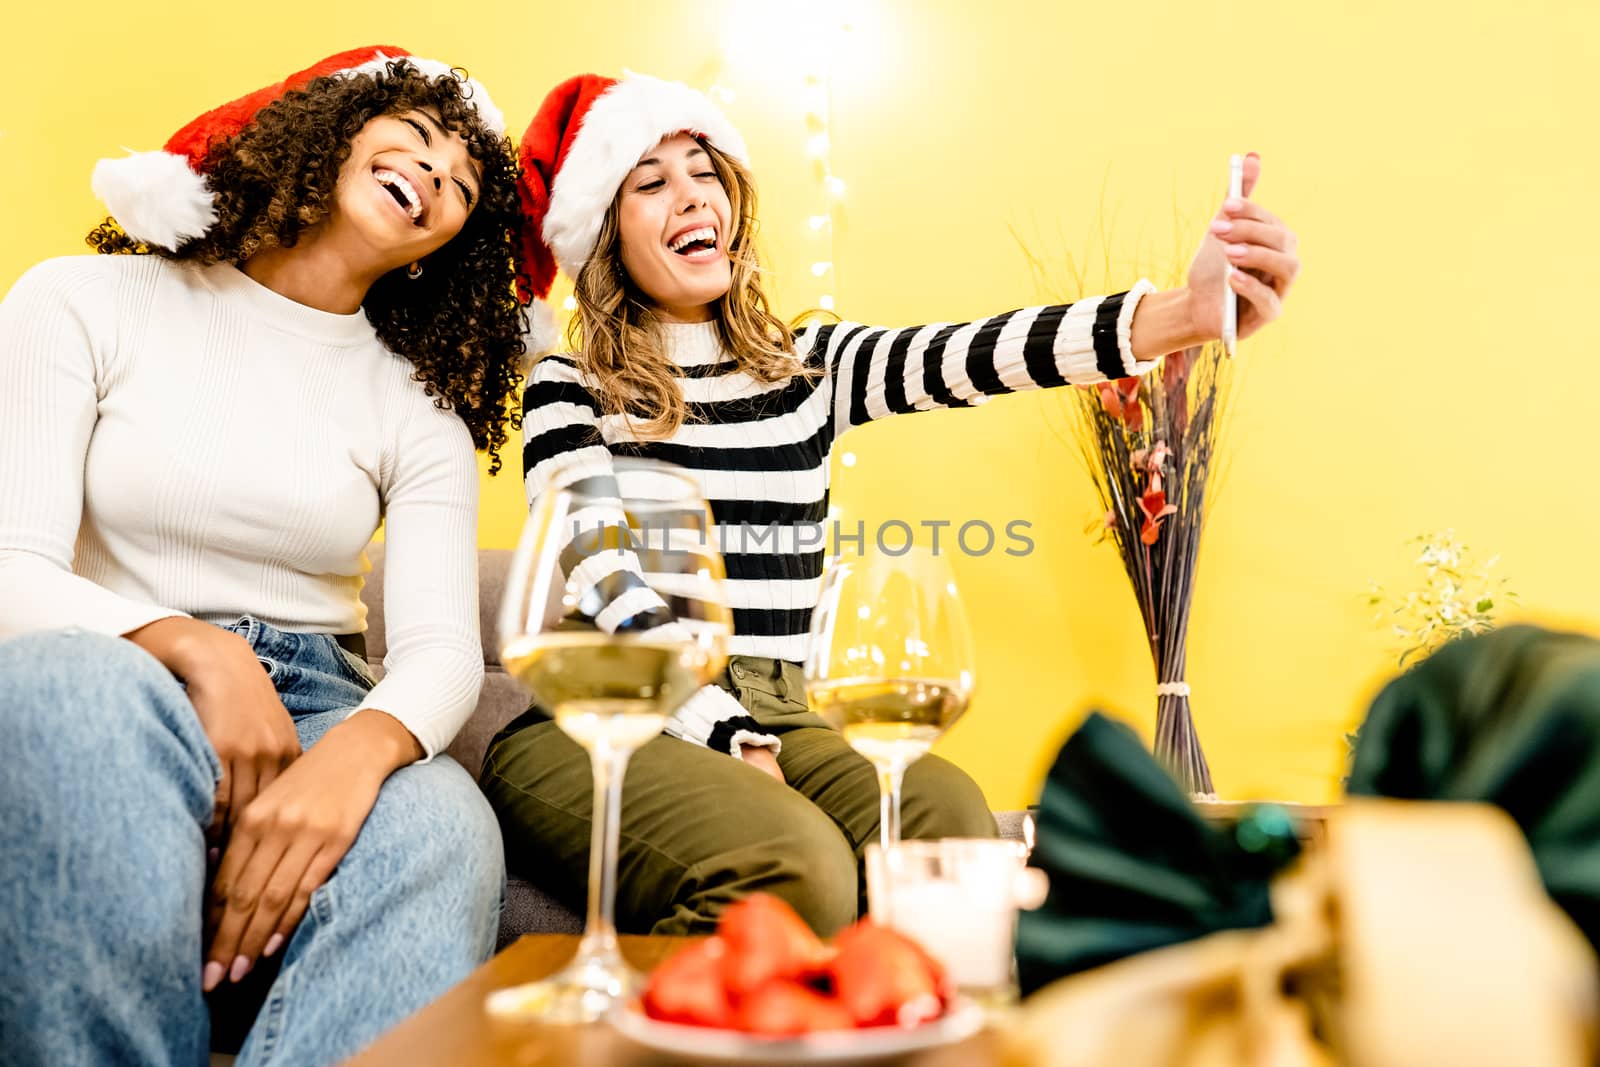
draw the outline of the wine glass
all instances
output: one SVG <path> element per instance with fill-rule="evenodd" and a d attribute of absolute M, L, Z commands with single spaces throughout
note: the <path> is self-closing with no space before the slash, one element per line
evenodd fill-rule
<path fill-rule="evenodd" d="M 877 769 L 880 782 L 880 840 L 886 849 L 900 839 L 900 791 L 906 767 L 922 756 L 967 707 L 974 691 L 973 649 L 964 609 L 949 562 L 935 552 L 913 544 L 897 555 L 885 552 L 833 560 L 823 580 L 818 605 L 813 615 L 805 674 L 808 699 L 813 708 Z"/>
<path fill-rule="evenodd" d="M 621 957 L 613 923 L 623 775 L 631 753 L 660 733 L 672 711 L 722 671 L 731 624 L 721 558 L 711 541 L 712 516 L 695 480 L 671 465 L 619 457 L 608 472 L 570 471 L 536 499 L 512 561 L 498 624 L 502 662 L 567 735 L 587 750 L 595 778 L 586 927 L 575 960 L 549 979 L 495 992 L 488 1003 L 492 1013 L 565 1023 L 590 1022 L 642 988 L 642 979 Z"/>

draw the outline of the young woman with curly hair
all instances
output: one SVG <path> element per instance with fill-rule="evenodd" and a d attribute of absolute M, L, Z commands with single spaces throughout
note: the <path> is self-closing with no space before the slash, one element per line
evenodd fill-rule
<path fill-rule="evenodd" d="M 738 131 L 702 96 L 684 86 L 635 75 L 620 82 L 585 74 L 552 91 L 520 148 L 528 201 L 543 213 L 539 242 L 528 258 L 536 289 L 547 286 L 558 266 L 574 280 L 577 307 L 570 353 L 540 360 L 524 395 L 524 471 L 530 499 L 561 479 L 607 477 L 614 456 L 639 456 L 680 464 L 700 480 L 718 525 L 734 618 L 729 671 L 674 712 L 666 733 L 630 757 L 623 810 L 617 921 L 622 928 L 671 934 L 709 931 L 725 905 L 758 888 L 785 897 L 819 932 L 832 932 L 858 914 L 860 856 L 878 834 L 878 781 L 872 766 L 806 707 L 800 664 L 823 565 L 829 455 L 840 434 L 872 420 L 923 410 L 969 406 L 1004 392 L 1146 374 L 1163 354 L 1219 336 L 1225 286 L 1240 295 L 1240 337 L 1275 319 L 1298 267 L 1294 237 L 1278 220 L 1247 200 L 1228 201 L 1211 225 L 1183 289 L 1157 293 L 1150 284 L 1065 306 L 1024 309 L 973 322 L 889 330 L 835 321 L 794 332 L 768 310 L 756 255 L 755 191 Z M 480 779 L 499 816 L 513 868 L 537 855 L 545 880 L 575 897 L 585 881 L 590 787 L 587 757 L 537 708 L 496 739 Z M 904 778 L 904 837 L 993 836 L 996 826 L 977 784 L 951 763 L 927 755 Z M 634 575 L 594 567 L 605 626 L 635 625 L 639 611 L 666 612 Z M 1254 157 L 1246 167 L 1246 196 L 1260 169 Z"/>
<path fill-rule="evenodd" d="M 48 260 L 26 273 L 0 307 L 0 728 L 10 748 L 0 779 L 0 1023 L 8 1063 L 204 1063 L 221 999 L 253 1016 L 240 1063 L 324 1064 L 342 1059 L 461 979 L 493 949 L 503 880 L 502 847 L 493 817 L 469 776 L 442 751 L 474 707 L 482 681 L 476 577 L 476 448 L 497 457 L 513 412 L 525 319 L 516 297 L 517 165 L 499 115 L 477 84 L 440 64 L 386 48 L 343 53 L 198 119 L 157 152 L 101 164 L 94 183 L 114 213 L 88 240 L 105 255 Z M 376 683 L 361 656 L 363 551 L 381 521 L 386 525 L 388 658 Z"/>

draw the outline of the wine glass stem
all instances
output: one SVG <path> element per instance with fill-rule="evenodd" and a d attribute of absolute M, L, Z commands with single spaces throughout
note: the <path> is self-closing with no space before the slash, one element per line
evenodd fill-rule
<path fill-rule="evenodd" d="M 601 747 L 591 752 L 594 787 L 588 890 L 588 908 L 585 931 L 578 952 L 579 958 L 618 955 L 618 945 L 614 917 L 623 779 L 630 754 L 630 750 Z"/>
<path fill-rule="evenodd" d="M 880 839 L 882 846 L 886 849 L 900 840 L 901 796 L 904 768 L 900 763 L 886 763 L 877 766 L 880 784 Z"/>

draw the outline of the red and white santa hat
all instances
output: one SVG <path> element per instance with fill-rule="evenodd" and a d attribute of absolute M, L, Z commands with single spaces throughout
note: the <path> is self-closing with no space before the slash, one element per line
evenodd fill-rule
<path fill-rule="evenodd" d="M 216 221 L 215 200 L 201 171 L 212 142 L 237 135 L 252 122 L 259 109 L 321 76 L 381 73 L 391 61 L 403 58 L 427 77 L 460 77 L 481 120 L 497 137 L 504 134 L 504 119 L 481 84 L 437 60 L 416 57 L 403 49 L 390 46 L 369 46 L 335 54 L 278 82 L 204 113 L 177 132 L 161 151 L 134 153 L 122 158 L 101 160 L 94 169 L 91 186 L 127 235 L 144 244 L 173 251 L 189 240 L 203 235 Z"/>
<path fill-rule="evenodd" d="M 584 73 L 560 84 L 548 94 L 521 142 L 523 213 L 534 223 L 526 233 L 524 267 L 531 279 L 534 297 L 546 299 L 558 268 L 574 280 L 593 253 L 604 216 L 622 183 L 644 153 L 667 137 L 688 132 L 742 163 L 748 163 L 746 145 L 736 128 L 705 95 L 683 84 L 633 73 L 619 79 Z"/>

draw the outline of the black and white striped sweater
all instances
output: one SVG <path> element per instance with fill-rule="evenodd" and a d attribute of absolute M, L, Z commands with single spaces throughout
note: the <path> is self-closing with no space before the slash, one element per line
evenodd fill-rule
<path fill-rule="evenodd" d="M 677 464 L 697 477 L 710 504 L 724 554 L 734 625 L 729 654 L 802 661 L 811 614 L 817 602 L 827 540 L 820 527 L 827 519 L 831 449 L 849 428 L 894 414 L 980 404 L 989 397 L 1024 389 L 1088 383 L 1146 373 L 1157 363 L 1135 361 L 1129 339 L 1136 303 L 1154 287 L 1143 281 L 1127 292 L 1066 305 L 1028 308 L 968 323 L 887 329 L 846 322 L 811 326 L 797 337 L 796 352 L 817 375 L 764 384 L 737 370 L 711 323 L 665 325 L 666 352 L 678 367 L 690 414 L 677 433 L 662 441 L 639 441 L 622 415 L 600 415 L 601 407 L 572 358 L 554 355 L 539 361 L 523 398 L 525 487 L 531 503 L 557 470 L 606 474 L 613 456 L 642 456 Z M 707 686 L 673 715 L 667 733 L 736 754 L 740 743 L 776 745 L 725 691 Z"/>

